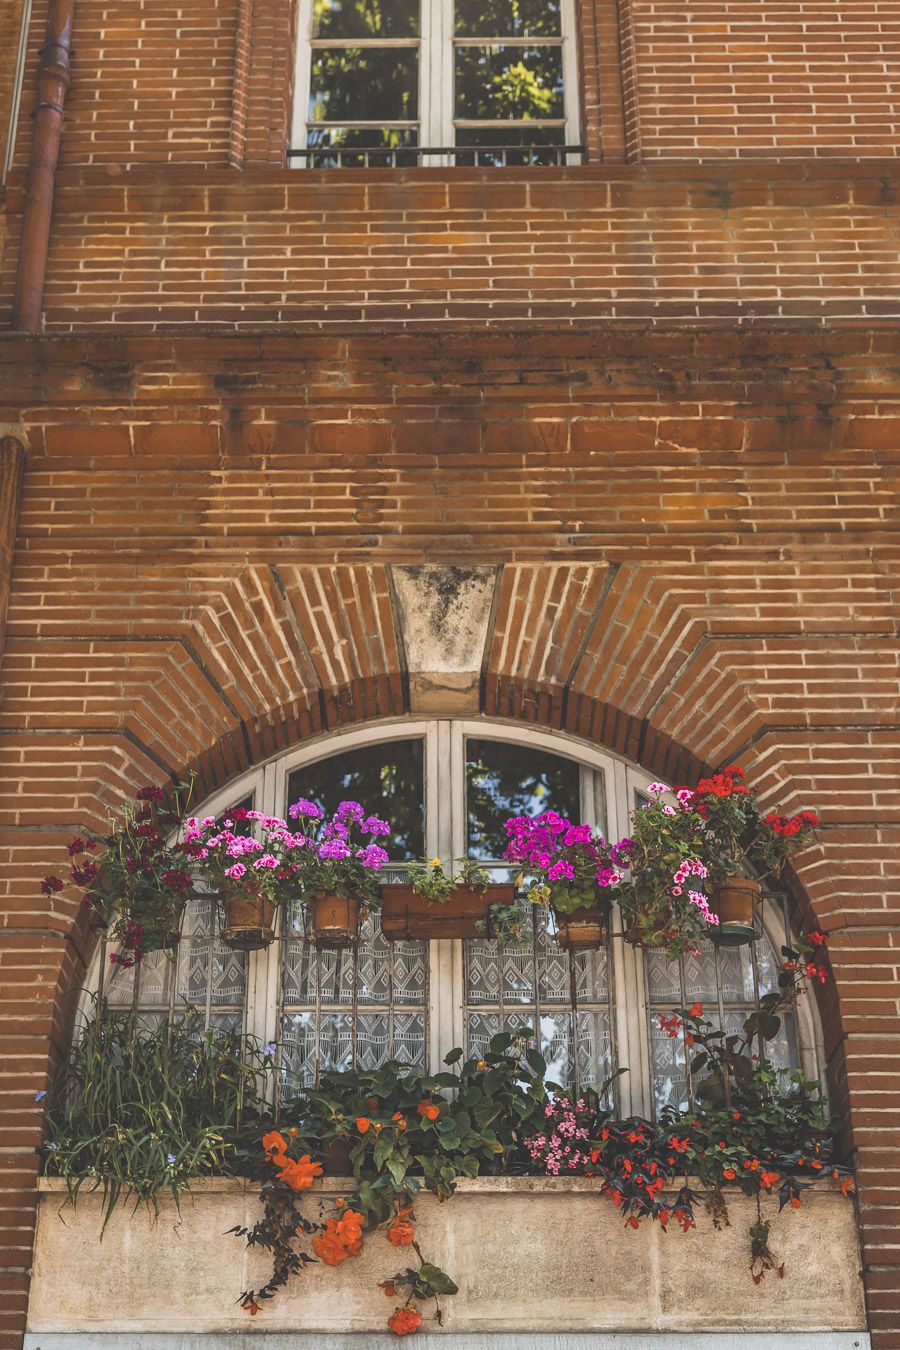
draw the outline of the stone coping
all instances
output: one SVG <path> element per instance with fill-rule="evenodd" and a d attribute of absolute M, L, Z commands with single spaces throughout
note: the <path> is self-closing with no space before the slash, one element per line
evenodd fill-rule
<path fill-rule="evenodd" d="M 597 1179 L 581 1176 L 480 1176 L 475 1178 L 459 1177 L 456 1183 L 456 1194 L 488 1195 L 493 1194 L 587 1194 L 599 1192 Z M 182 1195 L 236 1195 L 259 1192 L 260 1181 L 241 1177 L 203 1177 L 194 1179 Z M 305 1194 L 343 1195 L 355 1186 L 356 1178 L 349 1176 L 327 1176 L 317 1180 Z M 66 1194 L 66 1181 L 60 1177 L 40 1176 L 36 1186 L 40 1193 Z M 829 1177 L 810 1179 L 810 1190 L 828 1193 L 838 1189 Z M 712 1188 L 695 1177 L 687 1177 L 686 1182 L 699 1196 L 709 1194 Z M 742 1193 L 737 1186 L 725 1186 L 725 1195 Z M 666 1189 L 664 1193 L 674 1195 L 680 1188 L 681 1182 Z M 93 1188 L 86 1186 L 82 1195 L 95 1194 Z"/>

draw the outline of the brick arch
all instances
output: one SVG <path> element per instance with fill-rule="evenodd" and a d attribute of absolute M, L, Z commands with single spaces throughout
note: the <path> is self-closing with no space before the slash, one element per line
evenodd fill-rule
<path fill-rule="evenodd" d="M 868 687 L 890 682 L 881 630 L 859 609 L 839 626 L 811 602 L 828 586 L 827 564 L 746 564 L 732 560 L 697 573 L 687 560 L 666 565 L 509 564 L 500 569 L 481 673 L 480 707 L 485 716 L 524 721 L 568 732 L 624 756 L 663 778 L 682 781 L 707 768 L 741 756 L 757 782 L 789 806 L 841 799 L 835 814 L 791 881 L 801 915 L 832 932 L 836 983 L 820 1002 L 838 1108 L 845 1107 L 847 1076 L 864 1071 L 867 1044 L 854 988 L 854 966 L 869 941 L 860 888 L 876 910 L 897 791 L 888 775 L 869 774 L 865 792 L 847 794 L 845 777 L 888 758 L 891 746 L 874 704 L 848 718 L 848 685 L 816 691 L 801 672 L 846 661 L 849 649 Z M 26 790 L 10 849 L 14 919 L 5 936 L 10 967 L 34 971 L 32 1002 L 6 1033 L 4 1052 L 20 1064 L 25 1040 L 28 1073 L 15 1079 L 20 1123 L 9 1137 L 20 1181 L 34 1171 L 40 1119 L 32 1097 L 64 1042 L 92 942 L 74 901 L 61 896 L 42 906 L 35 897 L 41 875 L 59 865 L 62 843 L 77 823 L 96 824 L 140 783 L 198 771 L 198 793 L 207 795 L 262 760 L 330 730 L 408 714 L 409 686 L 388 565 L 312 566 L 279 561 L 196 572 L 157 586 L 152 613 L 135 629 L 77 644 L 78 619 L 72 618 L 66 670 L 58 670 L 58 644 L 26 668 L 10 663 L 6 710 L 15 725 L 5 748 L 18 755 Z M 26 696 L 42 676 L 41 660 L 54 680 L 69 730 L 47 732 Z M 788 583 L 799 602 L 776 623 L 771 610 Z M 59 789 L 52 800 L 43 795 L 49 744 Z M 772 671 L 788 669 L 790 690 L 780 694 Z M 872 1132 L 863 1118 L 863 1149 Z"/>

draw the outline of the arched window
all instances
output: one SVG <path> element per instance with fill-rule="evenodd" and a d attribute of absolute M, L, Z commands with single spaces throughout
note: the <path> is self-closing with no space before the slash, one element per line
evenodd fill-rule
<path fill-rule="evenodd" d="M 609 949 L 574 956 L 557 948 L 547 913 L 524 902 L 533 925 L 532 941 L 525 947 L 505 946 L 491 939 L 387 942 L 375 914 L 367 918 L 361 941 L 353 951 L 318 951 L 304 936 L 299 914 L 286 915 L 277 941 L 262 953 L 235 954 L 217 941 L 214 905 L 201 898 L 189 903 L 175 960 L 154 952 L 137 971 L 116 968 L 105 975 L 105 993 L 115 1005 L 136 1001 L 142 1020 L 178 1017 L 188 1005 L 202 1012 L 207 1025 L 243 1029 L 265 1042 L 275 1042 L 284 1092 L 310 1081 L 325 1067 L 373 1067 L 390 1058 L 437 1069 L 449 1049 L 459 1044 L 475 1052 L 500 1029 L 530 1025 L 555 1081 L 600 1087 L 621 1064 L 630 1071 L 615 1083 L 620 1111 L 650 1114 L 668 1103 L 687 1106 L 693 1091 L 682 1042 L 659 1031 L 658 1014 L 699 1001 L 720 1026 L 736 1030 L 777 977 L 787 921 L 778 901 L 766 899 L 763 937 L 751 947 L 725 948 L 703 943 L 700 955 L 669 963 L 663 953 L 638 951 L 623 940 L 617 916 Z M 392 879 L 402 879 L 404 861 L 417 857 L 477 857 L 502 881 L 511 874 L 502 860 L 506 816 L 550 809 L 597 826 L 610 839 L 628 834 L 629 813 L 643 798 L 649 774 L 571 737 L 482 720 L 436 720 L 383 724 L 306 745 L 261 768 L 202 805 L 204 814 L 246 805 L 281 816 L 300 795 L 316 799 L 329 811 L 348 796 L 387 817 L 394 827 Z M 785 1067 L 801 1064 L 811 1076 L 819 1076 L 818 1035 L 809 999 L 789 1018 L 768 1053 Z"/>
<path fill-rule="evenodd" d="M 291 157 L 294 162 L 320 168 L 460 164 L 553 164 L 567 161 L 578 139 L 578 116 L 574 0 L 300 0 Z"/>

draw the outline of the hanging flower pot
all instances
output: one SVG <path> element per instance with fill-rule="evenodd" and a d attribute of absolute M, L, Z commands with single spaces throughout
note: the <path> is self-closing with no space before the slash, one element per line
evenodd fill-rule
<path fill-rule="evenodd" d="M 157 951 L 174 952 L 180 943 L 181 932 L 176 928 L 166 928 L 157 930 L 144 930 L 140 948 L 143 954 L 149 954 Z"/>
<path fill-rule="evenodd" d="M 709 898 L 710 909 L 719 919 L 718 924 L 711 926 L 710 935 L 719 946 L 738 946 L 753 942 L 758 935 L 754 920 L 755 906 L 761 895 L 761 886 L 756 880 L 734 875 L 712 887 Z"/>
<path fill-rule="evenodd" d="M 564 950 L 573 952 L 597 950 L 606 945 L 609 937 L 609 901 L 604 897 L 598 897 L 596 901 L 590 905 L 577 908 L 567 913 L 561 913 L 554 909 L 554 916 L 557 927 L 556 938 L 557 945 Z"/>
<path fill-rule="evenodd" d="M 494 905 L 513 905 L 517 889 L 512 885 L 495 884 L 476 889 L 465 886 L 455 886 L 445 901 L 437 902 L 418 892 L 410 885 L 388 885 L 382 887 L 383 907 L 381 917 L 382 933 L 391 940 L 415 939 L 474 938 L 490 933 L 490 908 Z"/>
<path fill-rule="evenodd" d="M 220 940 L 232 950 L 248 952 L 265 949 L 274 941 L 275 935 L 274 927 L 277 910 L 276 902 L 265 894 L 251 895 L 239 894 L 223 898 L 224 921 L 220 931 Z"/>
<path fill-rule="evenodd" d="M 313 941 L 318 948 L 340 950 L 355 944 L 358 940 L 361 910 L 360 901 L 352 897 L 347 897 L 318 892 L 309 903 L 309 918 Z"/>

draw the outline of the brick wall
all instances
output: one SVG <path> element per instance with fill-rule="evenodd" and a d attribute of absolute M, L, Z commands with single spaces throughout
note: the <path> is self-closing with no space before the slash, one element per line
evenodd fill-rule
<path fill-rule="evenodd" d="M 774 157 L 884 157 L 896 154 L 900 136 L 900 94 L 895 76 L 900 50 L 900 2 L 893 0 L 685 0 L 579 0 L 580 53 L 585 140 L 592 161 L 644 157 L 683 160 Z M 62 161 L 71 165 L 164 162 L 259 164 L 284 162 L 292 85 L 293 7 L 287 0 L 194 0 L 187 6 L 175 0 L 78 0 L 73 37 L 73 66 Z M 42 37 L 48 0 L 35 0 L 31 30 L 30 69 Z M 27 82 L 18 163 L 26 162 L 34 81 Z"/>
<path fill-rule="evenodd" d="M 636 53 L 641 152 L 646 158 L 715 159 L 730 157 L 876 156 L 896 153 L 900 136 L 900 88 L 896 78 L 900 49 L 900 3 L 895 0 L 628 0 Z"/>
<path fill-rule="evenodd" d="M 71 82 L 67 97 L 60 163 L 118 166 L 144 162 L 181 163 L 185 162 L 228 163 L 232 127 L 239 0 L 193 0 L 187 5 L 175 0 L 77 0 L 72 37 Z M 36 96 L 35 71 L 46 24 L 48 0 L 34 0 L 29 36 L 28 64 L 16 148 L 16 164 L 21 170 L 27 163 Z"/>
<path fill-rule="evenodd" d="M 483 694 L 485 712 L 564 728 L 637 759 L 658 774 L 684 778 L 702 765 L 740 758 L 767 791 L 822 808 L 821 842 L 803 858 L 797 899 L 831 935 L 840 1007 L 824 1009 L 839 1103 L 849 1089 L 877 1350 L 900 1346 L 900 1287 L 894 1255 L 900 1204 L 892 1134 L 900 1101 L 896 1080 L 900 801 L 896 772 L 896 492 L 900 442 L 900 365 L 894 332 L 855 328 L 706 334 L 635 332 L 380 336 L 376 334 L 19 339 L 0 341 L 0 421 L 16 406 L 31 446 L 9 616 L 0 756 L 11 790 L 0 809 L 4 920 L 0 988 L 11 1018 L 0 1042 L 11 1125 L 5 1152 L 6 1232 L 15 1265 L 27 1265 L 39 1116 L 32 1096 L 45 1080 L 50 1030 L 61 1045 L 86 947 L 66 895 L 43 901 L 36 888 L 71 829 L 102 820 L 134 782 L 197 767 L 202 794 L 262 758 L 321 730 L 405 711 L 384 571 L 386 561 L 497 561 L 504 570 Z M 14 1274 L 0 1348 L 14 1347 L 26 1294 Z"/>
<path fill-rule="evenodd" d="M 894 316 L 900 313 L 896 162 L 848 163 L 683 168 L 659 165 L 505 171 L 457 170 L 449 179 L 438 169 L 390 174 L 206 170 L 137 168 L 113 175 L 94 169 L 64 171 L 59 178 L 45 298 L 48 331 L 110 326 L 223 325 L 229 328 L 304 323 L 317 327 L 350 321 L 427 324 L 635 321 L 709 323 Z M 8 314 L 14 277 L 15 245 L 11 245 L 0 293 L 0 307 Z M 10 212 L 21 210 L 21 190 L 10 190 Z"/>

